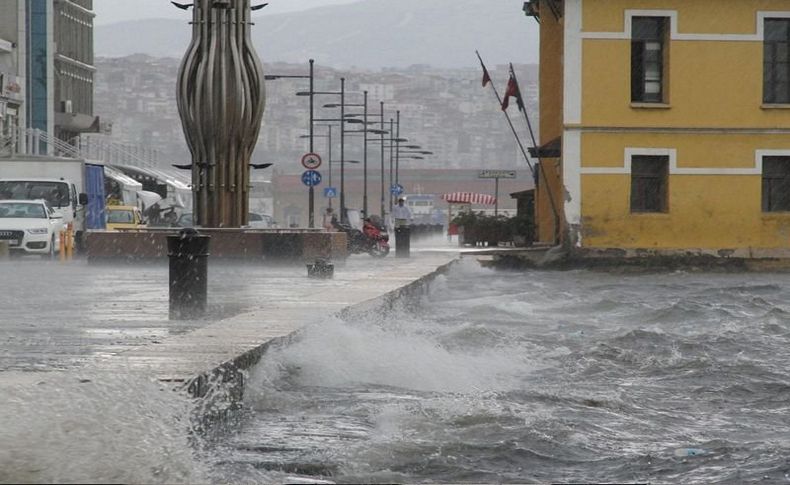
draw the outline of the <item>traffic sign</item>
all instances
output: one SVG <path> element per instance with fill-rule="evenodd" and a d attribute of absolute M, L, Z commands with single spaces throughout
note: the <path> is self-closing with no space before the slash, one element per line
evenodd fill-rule
<path fill-rule="evenodd" d="M 303 184 L 309 187 L 319 186 L 322 180 L 322 177 L 320 173 L 314 170 L 308 170 L 302 174 L 302 180 Z"/>
<path fill-rule="evenodd" d="M 327 187 L 325 188 L 324 189 L 324 197 L 327 198 L 337 198 L 337 189 L 334 187 Z"/>
<path fill-rule="evenodd" d="M 517 179 L 517 172 L 513 170 L 481 170 L 478 177 L 481 179 Z"/>
<path fill-rule="evenodd" d="M 314 170 L 320 167 L 322 163 L 322 160 L 319 154 L 313 153 L 306 153 L 302 158 L 301 162 L 304 167 L 309 170 Z"/>
<path fill-rule="evenodd" d="M 405 190 L 403 186 L 399 184 L 393 184 L 390 189 L 391 194 L 395 196 L 399 196 L 405 192 Z"/>

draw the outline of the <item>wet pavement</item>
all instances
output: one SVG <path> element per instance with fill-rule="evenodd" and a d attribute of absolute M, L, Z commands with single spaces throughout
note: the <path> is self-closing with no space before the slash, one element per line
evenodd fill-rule
<path fill-rule="evenodd" d="M 140 370 L 163 379 L 189 379 L 272 339 L 288 335 L 308 324 L 336 313 L 348 307 L 381 297 L 427 275 L 459 256 L 453 248 L 438 250 L 414 250 L 412 259 L 402 261 L 391 256 L 380 261 L 367 256 L 353 256 L 343 265 L 339 265 L 332 280 L 307 279 L 305 266 L 272 267 L 255 264 L 211 263 L 209 269 L 209 310 L 206 318 L 193 321 L 172 321 L 168 319 L 168 265 L 90 265 L 83 261 L 64 263 L 34 260 L 14 260 L 0 264 L 0 270 L 5 276 L 0 282 L 0 386 L 28 378 L 37 373 L 94 367 L 115 371 Z"/>

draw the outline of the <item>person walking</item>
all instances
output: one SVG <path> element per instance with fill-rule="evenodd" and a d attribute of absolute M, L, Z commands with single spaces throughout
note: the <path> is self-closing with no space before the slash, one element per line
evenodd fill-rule
<path fill-rule="evenodd" d="M 408 206 L 405 205 L 405 199 L 399 198 L 397 206 L 394 207 L 392 213 L 392 217 L 394 221 L 395 228 L 402 227 L 408 227 L 411 223 L 413 217 L 411 211 Z"/>
<path fill-rule="evenodd" d="M 394 221 L 395 231 L 395 237 L 396 257 L 401 258 L 406 258 L 410 257 L 410 236 L 411 230 L 410 226 L 413 216 L 411 211 L 405 203 L 405 198 L 399 198 L 397 205 L 392 209 L 392 217 Z"/>
<path fill-rule="evenodd" d="M 334 232 L 335 230 L 334 225 L 337 221 L 336 217 L 332 208 L 327 208 L 325 213 L 323 216 L 322 225 L 324 229 L 328 232 Z"/>

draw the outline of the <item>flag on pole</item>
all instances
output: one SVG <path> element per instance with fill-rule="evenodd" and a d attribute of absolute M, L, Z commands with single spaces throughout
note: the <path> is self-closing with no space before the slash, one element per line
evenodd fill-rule
<path fill-rule="evenodd" d="M 486 87 L 491 81 L 491 78 L 489 73 L 478 51 L 475 51 L 476 54 L 480 62 L 481 66 L 483 70 L 482 87 Z"/>
<path fill-rule="evenodd" d="M 508 109 L 509 105 L 509 101 L 510 97 L 515 97 L 517 102 L 518 107 L 520 111 L 524 111 L 524 104 L 517 81 L 516 80 L 512 73 L 511 73 L 503 99 L 502 104 L 502 110 L 504 111 Z"/>

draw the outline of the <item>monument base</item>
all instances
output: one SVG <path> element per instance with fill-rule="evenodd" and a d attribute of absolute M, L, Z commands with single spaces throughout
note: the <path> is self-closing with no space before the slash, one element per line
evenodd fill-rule
<path fill-rule="evenodd" d="M 247 229 L 197 229 L 202 234 L 211 236 L 210 259 L 251 260 L 284 263 L 298 263 L 313 262 L 317 260 L 344 261 L 348 256 L 346 235 L 342 233 L 331 233 L 316 229 L 263 230 Z M 89 262 L 129 262 L 167 260 L 167 236 L 178 235 L 179 227 L 158 229 L 115 231 L 91 231 L 86 234 L 86 254 Z"/>

